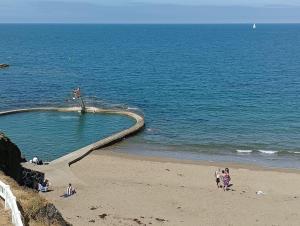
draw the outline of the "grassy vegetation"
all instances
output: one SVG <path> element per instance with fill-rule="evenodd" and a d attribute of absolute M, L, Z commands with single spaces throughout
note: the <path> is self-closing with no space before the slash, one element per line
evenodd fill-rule
<path fill-rule="evenodd" d="M 0 199 L 0 224 L 1 226 L 3 225 L 8 226 L 12 226 L 11 222 L 11 218 L 10 213 L 8 210 L 5 210 L 4 205 L 4 201 Z"/>
<path fill-rule="evenodd" d="M 19 207 L 20 210 L 25 220 L 25 225 L 34 226 L 45 226 L 50 224 L 45 220 L 47 219 L 37 219 L 38 211 L 45 207 L 47 203 L 48 203 L 46 199 L 40 196 L 38 192 L 28 188 L 21 186 L 20 186 L 11 178 L 7 176 L 5 176 L 0 170 L 0 180 L 9 185 L 13 193 L 16 197 Z M 55 224 L 52 223 L 51 225 L 55 225 Z M 56 225 L 60 225 L 61 224 L 56 224 Z"/>

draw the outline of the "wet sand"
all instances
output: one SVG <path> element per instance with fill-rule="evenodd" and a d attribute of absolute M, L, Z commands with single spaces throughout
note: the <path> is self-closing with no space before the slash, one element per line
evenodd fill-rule
<path fill-rule="evenodd" d="M 69 179 L 65 178 L 66 186 L 52 184 L 53 191 L 44 194 L 49 200 L 53 202 L 62 213 L 66 220 L 75 225 L 168 225 L 172 226 L 181 225 L 229 225 L 233 226 L 274 225 L 299 225 L 300 219 L 300 175 L 299 170 L 271 170 L 259 167 L 233 164 L 221 165 L 214 163 L 193 162 L 149 157 L 133 156 L 112 152 L 113 148 L 96 151 L 70 167 L 70 171 L 76 179 L 73 184 L 78 193 L 68 198 L 59 197 L 64 193 Z M 219 167 L 230 167 L 233 186 L 231 190 L 226 192 L 217 188 L 214 178 L 214 171 Z M 256 191 L 264 191 L 264 195 L 257 195 Z"/>

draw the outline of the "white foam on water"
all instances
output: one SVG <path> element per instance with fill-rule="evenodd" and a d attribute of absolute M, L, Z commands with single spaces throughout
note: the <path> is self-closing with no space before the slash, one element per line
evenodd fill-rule
<path fill-rule="evenodd" d="M 254 151 L 250 150 L 236 150 L 236 152 L 241 153 L 252 153 Z"/>
<path fill-rule="evenodd" d="M 258 152 L 265 154 L 274 154 L 278 153 L 278 151 L 268 150 L 258 150 Z"/>

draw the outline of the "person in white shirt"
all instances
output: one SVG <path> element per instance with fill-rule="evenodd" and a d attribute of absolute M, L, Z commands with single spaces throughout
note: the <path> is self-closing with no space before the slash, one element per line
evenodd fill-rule
<path fill-rule="evenodd" d="M 215 176 L 217 187 L 219 188 L 222 186 L 220 185 L 221 179 L 221 172 L 220 168 L 216 171 L 215 172 Z"/>
<path fill-rule="evenodd" d="M 67 191 L 65 195 L 68 196 L 70 196 L 76 193 L 75 189 L 72 187 L 71 183 L 69 183 L 69 185 L 67 189 Z"/>
<path fill-rule="evenodd" d="M 38 164 L 39 161 L 37 157 L 35 156 L 34 158 L 33 156 L 32 163 L 37 164 Z"/>

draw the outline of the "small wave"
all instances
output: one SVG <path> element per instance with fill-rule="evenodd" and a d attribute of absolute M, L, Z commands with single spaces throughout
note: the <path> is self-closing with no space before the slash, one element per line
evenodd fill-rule
<path fill-rule="evenodd" d="M 236 150 L 236 152 L 241 153 L 252 153 L 254 151 L 250 150 Z"/>
<path fill-rule="evenodd" d="M 300 154 L 300 151 L 289 151 L 289 153 L 294 154 Z"/>
<path fill-rule="evenodd" d="M 258 150 L 258 152 L 265 154 L 274 154 L 278 153 L 278 151 L 268 150 Z"/>

